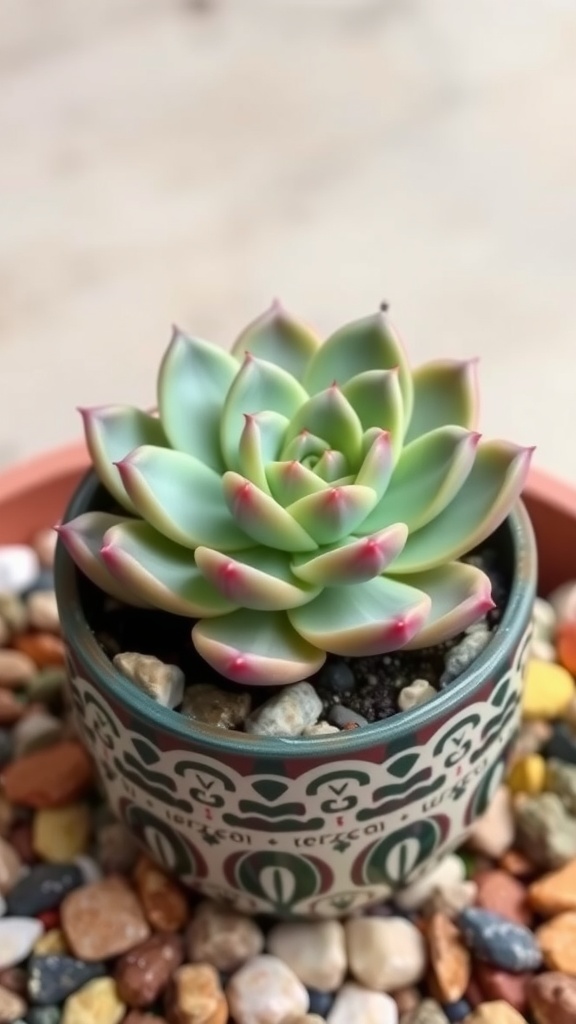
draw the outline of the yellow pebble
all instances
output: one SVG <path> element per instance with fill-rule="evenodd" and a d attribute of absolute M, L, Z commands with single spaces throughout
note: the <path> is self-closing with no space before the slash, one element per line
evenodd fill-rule
<path fill-rule="evenodd" d="M 524 684 L 522 703 L 522 713 L 525 719 L 543 719 L 550 720 L 562 717 L 571 700 L 575 693 L 575 685 L 571 674 L 560 665 L 535 659 L 531 659 L 528 664 Z"/>
<path fill-rule="evenodd" d="M 546 776 L 546 763 L 543 757 L 538 754 L 534 754 L 525 757 L 516 762 L 511 769 L 507 778 L 507 784 L 512 793 L 525 793 L 533 796 L 542 792 L 545 788 Z"/>
<path fill-rule="evenodd" d="M 35 944 L 33 948 L 35 954 L 43 956 L 54 955 L 67 954 L 69 951 L 63 931 L 57 928 L 53 928 L 41 935 Z"/>
<path fill-rule="evenodd" d="M 66 999 L 61 1024 L 120 1024 L 124 1017 L 127 1007 L 120 1001 L 114 980 L 108 976 L 92 980 Z"/>
<path fill-rule="evenodd" d="M 78 803 L 62 807 L 42 809 L 35 814 L 33 822 L 33 849 L 38 856 L 50 863 L 65 863 L 86 851 L 89 843 L 91 826 L 90 810 L 86 804 Z"/>

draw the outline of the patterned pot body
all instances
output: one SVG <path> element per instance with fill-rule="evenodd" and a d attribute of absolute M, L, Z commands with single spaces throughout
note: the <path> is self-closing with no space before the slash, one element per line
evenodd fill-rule
<path fill-rule="evenodd" d="M 461 842 L 475 818 L 483 812 L 504 774 L 506 755 L 519 722 L 522 675 L 529 648 L 531 611 L 536 581 L 536 554 L 532 528 L 521 504 L 502 528 L 507 557 L 513 568 L 512 589 L 504 617 L 490 644 L 461 678 L 431 702 L 386 721 L 349 732 L 310 739 L 266 739 L 191 725 L 177 713 L 159 706 L 118 674 L 95 640 L 82 609 L 75 566 L 60 545 L 57 560 L 57 593 L 67 647 L 70 685 L 78 725 L 95 762 L 111 807 L 153 857 L 188 885 L 210 897 L 228 901 L 243 911 L 281 916 L 334 917 L 385 898 L 426 872 L 435 862 Z M 71 518 L 93 506 L 97 485 L 90 474 L 77 490 L 65 518 Z"/>

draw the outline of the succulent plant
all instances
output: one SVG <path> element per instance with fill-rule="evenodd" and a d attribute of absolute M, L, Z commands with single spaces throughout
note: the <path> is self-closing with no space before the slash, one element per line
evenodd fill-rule
<path fill-rule="evenodd" d="M 298 681 L 319 670 L 328 653 L 352 657 L 431 645 L 459 633 L 493 606 L 489 579 L 478 567 L 457 560 L 492 533 L 508 514 L 524 483 L 532 450 L 503 441 L 484 441 L 475 430 L 477 407 L 476 361 L 433 361 L 412 371 L 401 343 L 384 310 L 340 328 L 324 342 L 277 303 L 244 330 L 230 352 L 175 330 L 158 372 L 158 409 L 150 413 L 114 404 L 82 411 L 88 447 L 99 479 L 128 515 L 93 510 L 60 527 L 60 537 L 79 567 L 99 588 L 133 605 L 153 607 L 196 619 L 191 636 L 200 655 L 223 676 L 241 683 L 275 685 Z"/>

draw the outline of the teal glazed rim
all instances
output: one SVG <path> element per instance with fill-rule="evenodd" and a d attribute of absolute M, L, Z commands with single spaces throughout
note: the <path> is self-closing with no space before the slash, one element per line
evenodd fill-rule
<path fill-rule="evenodd" d="M 499 664 L 507 658 L 511 644 L 519 642 L 529 617 L 536 589 L 537 555 L 534 531 L 525 507 L 520 500 L 505 522 L 512 548 L 513 576 L 509 600 L 502 619 L 489 644 L 460 679 L 432 700 L 381 722 L 370 724 L 357 730 L 314 738 L 265 738 L 184 722 L 180 713 L 159 705 L 135 687 L 127 685 L 98 644 L 83 613 L 78 587 L 79 571 L 60 540 L 57 546 L 55 569 L 55 584 L 64 639 L 80 663 L 90 666 L 90 675 L 104 693 L 138 717 L 149 720 L 154 727 L 165 730 L 186 744 L 196 740 L 221 755 L 270 756 L 286 758 L 338 756 L 389 743 L 424 727 L 436 719 L 447 716 L 495 674 Z M 100 484 L 93 471 L 89 471 L 78 486 L 64 514 L 64 522 L 92 509 Z"/>

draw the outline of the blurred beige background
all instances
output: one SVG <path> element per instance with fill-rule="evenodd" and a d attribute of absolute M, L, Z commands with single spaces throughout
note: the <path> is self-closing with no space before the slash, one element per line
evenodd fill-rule
<path fill-rule="evenodd" d="M 483 429 L 538 446 L 538 464 L 576 479 L 576 359 L 576 0 L 90 0 L 0 0 L 0 464 L 78 435 L 77 405 L 112 401 L 153 402 L 154 370 L 174 322 L 224 344 L 275 296 L 324 330 L 371 310 L 385 297 L 416 361 L 437 355 L 482 355 Z"/>

